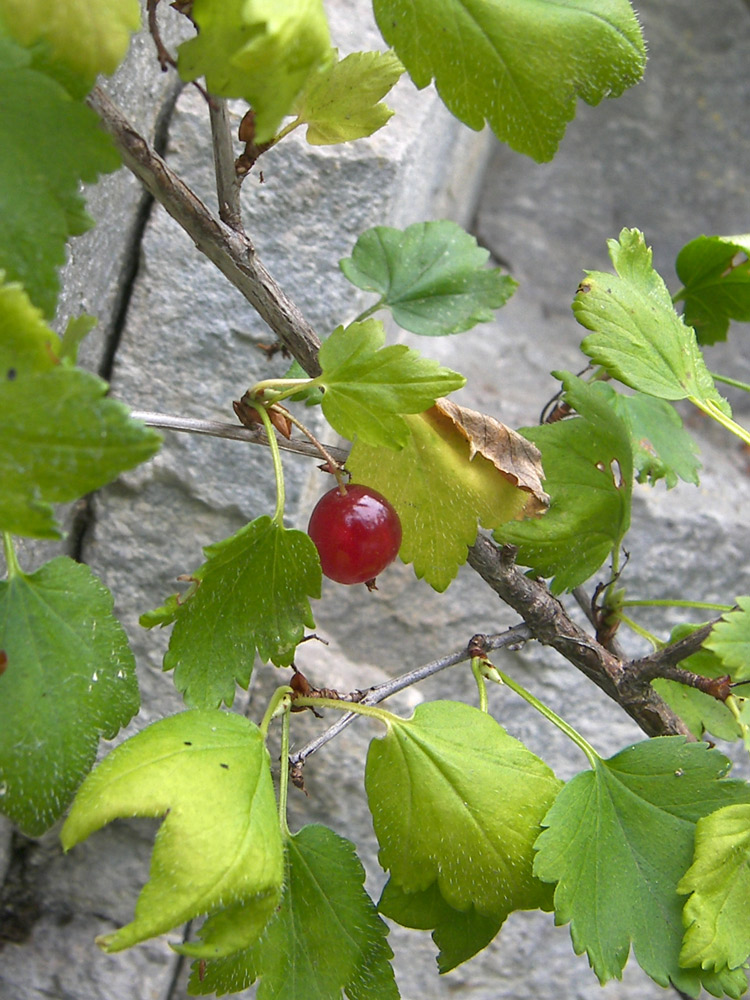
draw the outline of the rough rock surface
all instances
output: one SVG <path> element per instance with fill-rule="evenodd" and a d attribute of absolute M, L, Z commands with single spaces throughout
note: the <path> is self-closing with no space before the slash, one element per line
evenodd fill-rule
<path fill-rule="evenodd" d="M 555 388 L 549 369 L 581 369 L 580 330 L 568 308 L 583 268 L 607 268 L 605 241 L 626 225 L 643 229 L 668 284 L 677 287 L 671 268 L 678 248 L 698 234 L 750 230 L 746 117 L 750 11 L 742 0 L 643 0 L 639 8 L 651 52 L 645 81 L 618 101 L 580 110 L 552 164 L 536 165 L 457 125 L 432 93 L 401 83 L 392 102 L 399 114 L 381 134 L 343 148 L 310 148 L 294 137 L 266 157 L 263 185 L 252 175 L 243 192 L 246 221 L 262 259 L 322 334 L 358 313 L 362 297 L 340 276 L 337 264 L 367 226 L 449 217 L 466 224 L 522 284 L 496 322 L 457 337 L 428 342 L 394 331 L 394 336 L 468 375 L 459 399 L 514 426 L 532 423 Z M 283 372 L 283 358 L 268 363 L 257 345 L 272 338 L 262 322 L 160 208 L 144 203 L 134 182 L 122 171 L 91 194 L 93 215 L 111 221 L 73 245 L 60 316 L 85 309 L 100 315 L 100 331 L 87 347 L 86 362 L 97 368 L 116 337 L 112 392 L 135 408 L 228 420 L 233 399 L 258 377 Z M 63 858 L 54 831 L 33 843 L 0 828 L 0 877 L 7 866 L 3 915 L 14 934 L 0 960 L 0 1000 L 182 1000 L 186 971 L 162 940 L 113 957 L 99 954 L 92 937 L 130 919 L 137 890 L 147 876 L 153 823 L 115 822 Z M 181 708 L 181 701 L 160 665 L 166 636 L 140 630 L 136 618 L 174 589 L 174 577 L 201 563 L 201 545 L 226 536 L 274 504 L 268 454 L 238 443 L 172 434 L 155 460 L 99 494 L 82 539 L 82 554 L 110 587 L 138 658 L 144 709 L 129 731 Z M 374 594 L 327 584 L 315 610 L 318 629 L 331 645 L 306 644 L 298 665 L 317 682 L 346 689 L 366 686 L 463 645 L 474 632 L 496 632 L 516 619 L 468 568 L 445 594 L 435 594 L 405 566 L 395 565 Z M 750 591 L 749 549 L 747 459 L 740 447 L 689 417 L 704 450 L 701 488 L 638 490 L 627 573 L 629 591 L 643 597 L 684 595 L 723 601 Z M 601 989 L 584 960 L 573 955 L 567 928 L 555 928 L 549 914 L 513 914 L 496 942 L 471 962 L 438 980 L 430 936 L 394 928 L 391 938 L 403 998 L 652 1000 L 664 993 L 630 962 L 623 980 Z M 107 87 L 148 136 L 163 126 L 169 163 L 213 206 L 207 113 L 198 94 L 187 88 L 177 98 L 153 61 L 148 38 L 138 38 L 128 63 Z M 320 819 L 358 843 L 374 896 L 383 882 L 360 778 L 370 727 L 357 725 L 311 760 L 305 773 L 310 799 L 292 798 L 292 826 Z M 501 662 L 606 753 L 641 737 L 628 718 L 548 649 L 528 647 Z M 509 692 L 493 693 L 492 710 L 509 729 L 568 778 L 585 764 L 570 743 Z M 329 3 L 334 33 L 342 52 L 378 43 L 366 1 Z M 325 485 L 309 459 L 285 459 L 290 520 L 304 526 L 312 501 Z M 421 697 L 473 698 L 471 674 L 460 668 L 412 690 L 397 706 L 407 711 Z M 713 348 L 708 362 L 716 369 L 749 381 L 750 358 L 740 329 L 729 346 Z M 266 666 L 236 704 L 258 714 L 278 676 Z M 305 718 L 295 730 L 300 744 L 321 725 Z M 665 618 L 643 615 L 643 625 L 661 629 Z M 732 400 L 741 421 L 750 407 L 741 397 Z M 31 564 L 44 556 L 35 545 L 25 554 Z"/>

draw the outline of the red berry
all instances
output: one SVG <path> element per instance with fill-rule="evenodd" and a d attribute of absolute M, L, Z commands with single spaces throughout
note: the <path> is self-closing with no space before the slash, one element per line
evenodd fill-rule
<path fill-rule="evenodd" d="M 398 515 L 390 503 L 381 495 L 368 487 L 357 484 L 348 484 L 344 495 L 337 486 L 324 495 L 318 502 L 311 515 L 308 532 L 318 550 L 324 575 L 338 583 L 349 584 L 369 582 L 396 558 L 401 542 L 402 532 Z"/>

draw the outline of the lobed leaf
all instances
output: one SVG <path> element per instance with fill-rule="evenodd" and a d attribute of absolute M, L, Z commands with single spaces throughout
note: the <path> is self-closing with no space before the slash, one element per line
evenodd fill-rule
<path fill-rule="evenodd" d="M 401 559 L 414 565 L 414 572 L 439 592 L 446 589 L 467 557 L 468 549 L 476 540 L 478 523 L 491 530 L 511 519 L 537 515 L 543 507 L 543 499 L 526 478 L 528 453 L 518 434 L 496 422 L 495 439 L 484 442 L 492 457 L 482 455 L 441 403 L 420 415 L 403 417 L 411 436 L 402 451 L 373 447 L 357 440 L 346 463 L 355 481 L 370 486 L 388 498 L 399 515 L 402 528 Z M 521 468 L 516 467 L 516 456 L 522 457 Z M 506 460 L 501 463 L 499 453 L 504 450 Z"/>
<path fill-rule="evenodd" d="M 393 52 L 355 52 L 338 61 L 338 52 L 334 50 L 336 59 L 310 74 L 304 89 L 295 102 L 294 111 L 299 122 L 307 125 L 306 138 L 308 143 L 315 145 L 337 144 L 369 136 L 387 123 L 394 112 L 380 101 L 400 78 L 405 69 Z"/>
<path fill-rule="evenodd" d="M 359 439 L 367 444 L 392 448 L 403 448 L 409 440 L 409 429 L 402 414 L 419 413 L 432 406 L 437 398 L 463 386 L 466 380 L 462 375 L 445 368 L 404 345 L 384 346 L 385 334 L 382 324 L 375 320 L 353 323 L 346 328 L 338 327 L 322 345 L 319 355 L 322 373 L 312 384 L 324 387 L 322 406 L 325 417 L 338 433 L 352 440 Z"/>
<path fill-rule="evenodd" d="M 71 99 L 67 91 L 50 77 L 30 67 L 30 56 L 7 39 L 0 38 L 0 218 L 0 270 L 4 270 L 10 280 L 21 281 L 33 303 L 48 316 L 54 315 L 59 288 L 58 269 L 65 263 L 65 245 L 70 236 L 82 234 L 93 225 L 80 192 L 81 182 L 91 183 L 119 166 L 120 159 L 109 136 L 99 127 L 96 115 L 80 101 Z"/>
<path fill-rule="evenodd" d="M 668 489 L 677 485 L 678 479 L 699 485 L 698 471 L 701 464 L 697 457 L 698 447 L 692 436 L 685 430 L 681 417 L 668 401 L 642 393 L 627 395 L 617 392 L 608 382 L 596 381 L 591 385 L 601 393 L 623 421 L 629 432 L 637 481 L 642 483 L 647 482 L 652 485 L 663 478 Z"/>
<path fill-rule="evenodd" d="M 750 233 L 737 236 L 700 236 L 684 246 L 677 256 L 676 263 L 677 273 L 684 286 L 675 297 L 675 301 L 684 301 L 684 321 L 694 328 L 699 344 L 712 344 L 726 339 L 730 320 L 750 322 Z"/>
<path fill-rule="evenodd" d="M 379 861 L 397 887 L 407 893 L 422 893 L 435 883 L 442 898 L 453 910 L 466 911 L 473 906 L 480 915 L 502 922 L 512 910 L 540 907 L 548 898 L 548 891 L 532 874 L 533 844 L 540 830 L 540 822 L 561 786 L 548 766 L 511 736 L 489 715 L 459 702 L 439 701 L 420 704 L 409 721 L 391 717 L 385 738 L 373 740 L 368 751 L 365 784 L 376 835 L 380 846 Z"/>
<path fill-rule="evenodd" d="M 43 538 L 60 537 L 49 503 L 71 501 L 113 480 L 123 471 L 144 462 L 157 451 L 162 439 L 156 432 L 131 419 L 125 405 L 107 397 L 108 385 L 97 377 L 81 370 L 60 365 L 47 370 L 0 382 L 0 476 L 3 486 L 0 496 L 0 530 Z"/>
<path fill-rule="evenodd" d="M 720 972 L 726 967 L 733 970 L 745 964 L 750 953 L 750 927 L 746 918 L 750 907 L 750 805 L 744 803 L 728 806 L 700 819 L 696 825 L 695 860 L 678 884 L 678 892 L 690 895 L 683 910 L 683 922 L 686 929 L 679 961 L 687 967 L 698 966 Z"/>
<path fill-rule="evenodd" d="M 489 251 L 478 246 L 475 238 L 453 222 L 443 220 L 410 225 L 404 231 L 384 226 L 373 227 L 359 236 L 350 257 L 339 261 L 342 272 L 356 287 L 379 293 L 381 298 L 374 308 L 389 308 L 398 326 L 417 334 L 439 336 L 466 331 L 478 323 L 492 321 L 495 310 L 504 305 L 517 286 L 517 282 L 498 268 L 486 269 Z"/>
<path fill-rule="evenodd" d="M 244 920 L 251 938 L 257 936 L 279 902 L 283 877 L 283 851 L 268 753 L 259 729 L 242 716 L 215 711 L 190 711 L 159 720 L 118 746 L 87 778 L 78 793 L 60 835 L 66 851 L 112 820 L 125 816 L 165 817 L 155 840 L 149 879 L 139 895 L 133 922 L 97 940 L 105 951 L 115 952 L 162 933 L 200 915 L 221 909 L 258 908 L 261 921 Z M 191 953 L 217 956 L 238 948 L 235 935 L 225 945 L 220 936 L 210 936 L 205 948 L 193 948 Z"/>
<path fill-rule="evenodd" d="M 750 802 L 750 789 L 744 782 L 724 780 L 730 763 L 717 751 L 678 736 L 654 738 L 629 747 L 608 760 L 599 760 L 594 770 L 581 773 L 566 784 L 542 823 L 547 828 L 538 839 L 534 872 L 540 879 L 557 883 L 554 899 L 557 924 L 571 923 L 571 936 L 576 954 L 585 952 L 601 983 L 621 976 L 631 945 L 637 961 L 648 975 L 665 988 L 670 984 L 696 998 L 702 985 L 712 993 L 737 997 L 748 987 L 742 970 L 717 972 L 681 968 L 682 902 L 676 886 L 692 862 L 696 823 L 721 807 Z"/>
<path fill-rule="evenodd" d="M 652 267 L 652 254 L 639 230 L 622 229 L 619 240 L 608 240 L 610 255 L 617 275 L 591 271 L 579 286 L 573 305 L 574 314 L 581 325 L 594 332 L 582 340 L 581 349 L 611 375 L 632 388 L 663 399 L 674 400 L 688 398 L 712 402 L 728 414 L 728 405 L 716 390 L 693 331 L 675 312 L 671 297 L 661 277 Z"/>
<path fill-rule="evenodd" d="M 405 927 L 423 930 L 433 930 L 432 938 L 439 950 L 437 960 L 439 972 L 444 974 L 472 957 L 487 946 L 498 933 L 503 922 L 502 918 L 482 915 L 472 906 L 465 910 L 454 909 L 444 900 L 436 882 L 424 891 L 407 893 L 391 879 L 384 888 L 378 906 L 381 913 Z"/>
<path fill-rule="evenodd" d="M 374 0 L 373 7 L 380 31 L 406 67 L 417 87 L 423 88 L 433 80 L 442 99 L 452 114 L 477 131 L 487 122 L 498 137 L 514 149 L 539 161 L 551 160 L 575 110 L 578 96 L 592 106 L 608 96 L 618 96 L 642 77 L 645 61 L 645 47 L 634 11 L 626 0 L 461 0 Z"/>
<path fill-rule="evenodd" d="M 289 666 L 306 627 L 315 627 L 308 598 L 320 598 L 322 574 L 316 548 L 307 533 L 282 527 L 266 515 L 252 521 L 230 537 L 203 549 L 208 560 L 191 575 L 192 587 L 183 597 L 173 596 L 161 607 L 140 617 L 144 627 L 175 624 L 164 660 L 164 670 L 175 670 L 174 682 L 191 707 L 212 708 L 233 702 L 236 682 L 246 689 L 252 671 L 255 654 L 278 665 Z"/>
<path fill-rule="evenodd" d="M 720 660 L 725 672 L 730 673 L 734 681 L 750 681 L 750 597 L 745 596 L 736 598 L 736 603 L 739 609 L 724 614 L 721 621 L 717 623 L 704 643 L 704 647 L 714 653 Z"/>
<path fill-rule="evenodd" d="M 296 98 L 313 72 L 332 59 L 329 33 L 322 0 L 288 0 L 283 5 L 274 0 L 193 0 L 191 16 L 198 29 L 197 36 L 181 44 L 178 51 L 178 69 L 183 79 L 190 81 L 204 76 L 209 91 L 217 96 L 243 98 L 251 105 L 255 115 L 254 143 L 261 144 L 273 139 L 283 118 L 291 113 Z"/>
<path fill-rule="evenodd" d="M 592 576 L 614 549 L 618 547 L 629 527 L 633 468 L 630 440 L 627 428 L 595 387 L 568 373 L 553 373 L 563 381 L 566 401 L 576 410 L 577 416 L 551 424 L 523 429 L 523 434 L 540 448 L 545 477 L 543 486 L 550 496 L 550 506 L 546 516 L 536 521 L 505 524 L 495 530 L 495 539 L 518 547 L 517 561 L 544 577 L 552 577 L 550 588 L 553 593 L 571 590 Z"/>
<path fill-rule="evenodd" d="M 340 1000 L 342 989 L 351 1000 L 399 1000 L 390 962 L 392 953 L 386 942 L 387 929 L 363 887 L 364 872 L 351 843 L 321 825 L 308 825 L 287 840 L 284 890 L 277 912 L 255 945 L 230 957 L 207 962 L 202 969 L 194 967 L 189 986 L 190 994 L 237 993 L 258 980 L 257 1000 Z"/>
<path fill-rule="evenodd" d="M 94 761 L 101 736 L 110 739 L 138 712 L 139 700 L 134 661 L 124 631 L 113 614 L 113 596 L 86 566 L 62 556 L 47 563 L 31 575 L 16 572 L 0 584 L 0 647 L 8 658 L 0 679 L 0 803 L 2 810 L 30 836 L 39 836 L 58 819 Z"/>

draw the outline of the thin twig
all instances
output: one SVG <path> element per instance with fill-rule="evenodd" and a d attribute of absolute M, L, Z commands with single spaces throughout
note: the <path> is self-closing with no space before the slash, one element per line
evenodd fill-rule
<path fill-rule="evenodd" d="M 515 550 L 508 545 L 500 549 L 481 533 L 469 551 L 468 561 L 501 598 L 523 617 L 537 640 L 553 647 L 622 707 L 648 735 L 681 734 L 692 740 L 692 735 L 683 721 L 653 689 L 646 679 L 631 675 L 621 660 L 600 644 L 571 620 L 560 603 L 542 582 L 526 576 L 515 564 Z"/>
<path fill-rule="evenodd" d="M 166 72 L 169 67 L 176 67 L 176 62 L 164 44 L 162 40 L 158 24 L 156 9 L 160 0 L 147 0 L 147 19 L 148 27 L 157 51 L 157 57 L 159 61 L 162 72 Z"/>
<path fill-rule="evenodd" d="M 470 643 L 460 649 L 389 680 L 369 689 L 363 697 L 357 699 L 360 704 L 375 705 L 400 691 L 421 681 L 447 668 L 471 659 Z M 289 757 L 290 766 L 299 768 L 309 756 L 338 735 L 358 717 L 355 712 L 344 713 L 332 726 Z M 484 649 L 490 651 L 524 642 L 533 637 L 527 625 L 521 624 L 494 635 L 482 636 Z"/>
<path fill-rule="evenodd" d="M 220 219 L 237 233 L 244 235 L 240 199 L 240 186 L 234 164 L 235 157 L 227 105 L 224 99 L 212 97 L 209 103 L 209 110 L 212 135 L 217 193 Z"/>
<path fill-rule="evenodd" d="M 174 416 L 151 411 L 132 410 L 129 416 L 151 427 L 241 441 L 268 446 L 267 434 L 259 424 L 257 431 L 243 426 L 218 421 Z M 289 440 L 279 437 L 278 444 L 281 449 L 309 457 L 320 458 L 320 452 L 307 440 Z M 337 462 L 345 463 L 349 453 L 344 449 L 326 445 L 326 449 Z"/>
<path fill-rule="evenodd" d="M 596 629 L 600 626 L 594 611 L 593 603 L 591 598 L 583 586 L 573 588 L 572 595 L 592 626 Z M 626 659 L 624 651 L 614 636 L 606 644 L 606 648 L 614 655 L 620 659 Z"/>
<path fill-rule="evenodd" d="M 100 87 L 95 87 L 88 96 L 87 103 L 100 117 L 104 127 L 112 137 L 125 163 L 153 196 L 189 235 L 196 245 L 240 291 L 310 376 L 315 377 L 322 372 L 318 360 L 319 339 L 296 305 L 283 291 L 258 258 L 248 237 L 231 229 L 214 216 L 193 192 L 152 149 Z"/>
<path fill-rule="evenodd" d="M 647 656 L 631 662 L 627 666 L 627 675 L 630 681 L 637 684 L 660 678 L 671 680 L 692 687 L 721 700 L 725 700 L 731 692 L 729 675 L 716 678 L 707 677 L 676 666 L 700 650 L 717 622 L 722 620 L 718 618 L 703 625 L 682 639 L 663 647 Z"/>

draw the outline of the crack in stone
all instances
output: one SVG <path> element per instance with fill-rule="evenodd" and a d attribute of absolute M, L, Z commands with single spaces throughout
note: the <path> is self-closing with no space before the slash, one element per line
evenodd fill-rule
<path fill-rule="evenodd" d="M 136 286 L 140 269 L 142 243 L 155 203 L 154 197 L 144 189 L 141 193 L 131 232 L 130 243 L 123 261 L 119 284 L 119 291 L 113 312 L 112 326 L 104 347 L 98 373 L 107 382 L 111 381 L 117 353 L 124 331 L 131 302 Z M 78 562 L 85 562 L 84 553 L 86 542 L 94 528 L 96 520 L 95 494 L 90 494 L 77 502 L 74 512 L 68 537 L 69 556 Z M 166 96 L 155 122 L 153 147 L 159 155 L 164 155 L 168 144 L 170 128 L 178 98 L 185 86 L 180 80 Z"/>

